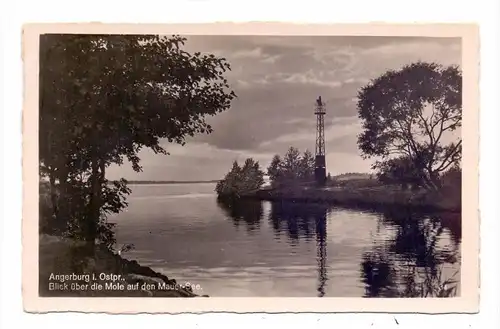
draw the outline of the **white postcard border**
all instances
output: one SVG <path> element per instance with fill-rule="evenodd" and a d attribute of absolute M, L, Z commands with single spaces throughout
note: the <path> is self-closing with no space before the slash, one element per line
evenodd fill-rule
<path fill-rule="evenodd" d="M 255 312 L 278 313 L 287 312 L 374 312 L 409 313 L 476 313 L 479 309 L 479 205 L 478 191 L 479 131 L 479 35 L 477 26 L 470 24 L 340 24 L 329 25 L 318 24 L 258 23 L 169 24 L 112 24 L 90 23 L 60 24 L 31 24 L 25 26 L 23 34 L 24 87 L 23 132 L 23 220 L 22 224 L 23 252 L 23 295 L 24 309 L 29 312 L 69 311 L 119 313 L 185 313 L 230 312 L 242 313 Z M 462 242 L 461 297 L 443 299 L 355 298 L 222 298 L 215 297 L 199 298 L 47 298 L 38 296 L 38 83 L 38 53 L 39 35 L 45 33 L 119 34 L 240 35 L 332 35 L 462 37 L 463 101 L 463 146 L 462 205 Z"/>

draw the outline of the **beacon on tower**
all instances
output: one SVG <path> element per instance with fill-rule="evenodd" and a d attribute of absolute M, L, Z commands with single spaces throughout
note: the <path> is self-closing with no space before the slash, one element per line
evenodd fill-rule
<path fill-rule="evenodd" d="M 316 101 L 315 114 L 317 119 L 316 130 L 316 136 L 315 159 L 315 177 L 316 183 L 320 186 L 324 186 L 326 181 L 326 170 L 325 147 L 324 125 L 325 107 L 320 95 Z"/>

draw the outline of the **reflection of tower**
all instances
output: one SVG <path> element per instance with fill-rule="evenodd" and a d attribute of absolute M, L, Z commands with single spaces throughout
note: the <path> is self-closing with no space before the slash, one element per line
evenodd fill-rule
<path fill-rule="evenodd" d="M 319 297 L 324 297 L 325 293 L 324 289 L 326 284 L 327 278 L 327 269 L 326 264 L 327 256 L 326 251 L 327 247 L 326 236 L 326 228 L 327 216 L 326 211 L 320 211 L 316 217 L 315 215 L 316 227 L 317 251 L 318 273 L 319 276 L 318 281 L 318 287 Z"/>
<path fill-rule="evenodd" d="M 316 133 L 315 163 L 315 178 L 316 182 L 319 186 L 323 186 L 326 181 L 326 170 L 325 149 L 324 122 L 325 108 L 320 96 L 316 101 L 316 105 L 315 114 L 317 116 Z"/>

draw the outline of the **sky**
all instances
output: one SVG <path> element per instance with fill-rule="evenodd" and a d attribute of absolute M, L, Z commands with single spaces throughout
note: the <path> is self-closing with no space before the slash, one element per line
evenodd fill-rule
<path fill-rule="evenodd" d="M 291 145 L 303 152 L 307 149 L 314 153 L 316 119 L 314 115 L 315 100 L 321 96 L 326 105 L 325 130 L 327 171 L 334 175 L 350 172 L 370 172 L 372 161 L 363 159 L 357 145 L 357 136 L 361 131 L 361 121 L 357 118 L 356 97 L 359 89 L 388 70 L 396 70 L 407 64 L 418 61 L 430 61 L 445 65 L 461 65 L 461 41 L 457 38 L 380 37 L 344 36 L 187 36 L 185 51 L 209 53 L 226 58 L 232 67 L 226 76 L 237 96 L 229 110 L 208 119 L 214 130 L 211 134 L 200 135 L 187 139 L 185 146 L 161 142 L 170 155 L 155 155 L 151 150 L 142 150 L 139 155 L 143 171 L 136 174 L 127 162 L 121 166 L 114 166 L 108 169 L 108 178 L 115 179 L 123 177 L 130 180 L 210 180 L 222 178 L 235 160 L 242 162 L 249 156 L 255 159 L 266 169 L 274 154 L 283 155 Z"/>

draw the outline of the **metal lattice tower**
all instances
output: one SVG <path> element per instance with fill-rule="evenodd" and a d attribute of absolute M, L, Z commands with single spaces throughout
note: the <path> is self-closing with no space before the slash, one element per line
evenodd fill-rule
<path fill-rule="evenodd" d="M 324 117 L 326 113 L 324 104 L 321 99 L 320 95 L 316 101 L 315 114 L 317 118 L 316 131 L 316 137 L 315 160 L 315 178 L 318 185 L 324 185 L 326 181 L 326 172 L 325 147 L 324 124 Z"/>

